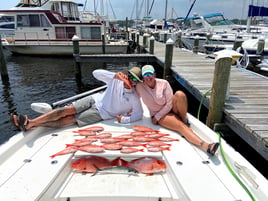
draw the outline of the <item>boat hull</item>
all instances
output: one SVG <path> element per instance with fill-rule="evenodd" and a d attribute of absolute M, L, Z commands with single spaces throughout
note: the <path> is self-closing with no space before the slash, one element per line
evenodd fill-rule
<path fill-rule="evenodd" d="M 5 45 L 6 49 L 15 54 L 28 55 L 38 55 L 57 56 L 72 56 L 73 54 L 73 48 L 72 44 L 68 45 L 55 45 L 51 44 L 53 45 Z M 106 45 L 105 46 L 105 53 L 108 54 L 126 54 L 128 49 L 128 44 L 108 44 Z M 81 54 L 102 54 L 103 52 L 103 46 L 100 44 L 92 44 L 87 45 L 80 45 L 79 49 Z"/>

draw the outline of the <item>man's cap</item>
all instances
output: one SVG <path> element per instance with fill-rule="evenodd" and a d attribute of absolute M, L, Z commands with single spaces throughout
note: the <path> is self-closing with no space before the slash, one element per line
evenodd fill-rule
<path fill-rule="evenodd" d="M 153 66 L 151 65 L 146 65 L 142 67 L 142 76 L 146 74 L 146 73 L 150 73 L 154 74 L 155 70 Z"/>
<path fill-rule="evenodd" d="M 136 78 L 139 82 L 143 82 L 141 78 L 141 69 L 138 67 L 132 67 L 128 72 L 132 74 L 132 76 Z"/>

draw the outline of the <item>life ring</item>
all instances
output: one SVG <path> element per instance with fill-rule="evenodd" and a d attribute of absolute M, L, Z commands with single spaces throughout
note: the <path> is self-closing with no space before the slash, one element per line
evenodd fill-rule
<path fill-rule="evenodd" d="M 240 57 L 237 61 L 237 67 L 246 68 L 247 68 L 247 67 L 249 64 L 249 56 L 246 50 L 247 49 L 245 49 L 242 47 L 238 47 L 236 50 L 237 52 L 242 54 L 244 56 Z"/>

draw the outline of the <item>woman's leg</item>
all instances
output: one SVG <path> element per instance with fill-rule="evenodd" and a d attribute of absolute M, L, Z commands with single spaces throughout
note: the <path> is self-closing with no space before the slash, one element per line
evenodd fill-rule
<path fill-rule="evenodd" d="M 174 114 L 172 113 L 170 113 L 168 114 L 159 120 L 159 125 L 160 125 L 171 130 L 175 131 L 179 133 L 184 137 L 186 138 L 186 140 L 200 148 L 206 151 L 208 150 L 209 143 L 203 141 L 200 137 L 193 132 L 191 128 L 190 128 L 186 125 Z M 213 148 L 212 146 L 211 148 Z"/>
<path fill-rule="evenodd" d="M 176 91 L 174 95 L 173 96 L 172 106 L 172 110 L 184 123 L 187 123 L 187 118 L 188 104 L 186 95 L 181 91 Z"/>

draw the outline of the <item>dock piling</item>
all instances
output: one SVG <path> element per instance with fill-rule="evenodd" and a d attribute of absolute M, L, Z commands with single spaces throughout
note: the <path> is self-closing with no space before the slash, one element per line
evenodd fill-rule
<path fill-rule="evenodd" d="M 194 40 L 193 53 L 197 54 L 198 53 L 199 45 L 199 35 L 197 35 Z"/>
<path fill-rule="evenodd" d="M 224 106 L 225 101 L 229 83 L 230 74 L 232 58 L 228 56 L 222 56 L 216 61 L 215 66 L 214 76 L 211 95 L 209 106 L 209 110 L 207 122 L 207 126 L 211 128 L 212 130 L 214 127 L 215 123 L 221 123 L 222 121 Z"/>
<path fill-rule="evenodd" d="M 150 43 L 149 52 L 150 54 L 154 54 L 154 43 L 155 39 L 154 36 L 151 36 L 150 39 Z"/>
<path fill-rule="evenodd" d="M 82 75 L 81 74 L 81 68 L 80 64 L 77 60 L 78 57 L 79 59 L 80 55 L 79 41 L 79 37 L 75 35 L 74 35 L 72 39 L 73 43 L 73 55 L 75 58 L 75 73 L 76 79 L 81 80 Z"/>
<path fill-rule="evenodd" d="M 8 80 L 8 76 L 7 67 L 4 54 L 3 51 L 2 43 L 1 34 L 0 35 L 0 68 L 1 76 L 2 80 Z"/>
<path fill-rule="evenodd" d="M 165 57 L 164 70 L 163 78 L 166 79 L 168 79 L 168 76 L 170 76 L 170 70 L 172 63 L 173 55 L 173 51 L 174 41 L 172 39 L 168 39 L 166 43 Z"/>
<path fill-rule="evenodd" d="M 102 37 L 102 51 L 104 55 L 106 51 L 105 50 L 105 35 L 103 33 L 101 37 Z"/>
<path fill-rule="evenodd" d="M 258 55 L 262 55 L 264 50 L 265 43 L 265 39 L 264 38 L 260 38 L 258 42 L 258 44 L 256 54 Z"/>

